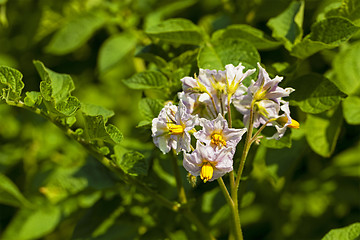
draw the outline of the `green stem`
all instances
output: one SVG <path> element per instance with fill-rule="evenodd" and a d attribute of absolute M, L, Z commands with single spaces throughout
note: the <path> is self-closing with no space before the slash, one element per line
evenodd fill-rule
<path fill-rule="evenodd" d="M 182 181 L 180 174 L 179 167 L 177 163 L 177 156 L 175 152 L 176 151 L 173 151 L 172 160 L 173 169 L 176 181 L 177 189 L 179 200 L 181 204 L 185 204 L 187 203 L 187 199 L 185 191 L 183 186 Z"/>
<path fill-rule="evenodd" d="M 231 197 L 226 187 L 222 178 L 221 177 L 217 179 L 220 187 L 224 195 L 229 206 L 232 214 L 233 220 L 233 225 L 234 235 L 236 240 L 243 240 L 243 236 L 241 228 L 240 218 L 239 216 L 238 209 L 236 208 L 232 198 Z"/>

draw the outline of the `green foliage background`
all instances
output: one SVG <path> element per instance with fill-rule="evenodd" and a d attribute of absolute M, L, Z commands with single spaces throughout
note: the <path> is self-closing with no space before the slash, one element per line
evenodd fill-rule
<path fill-rule="evenodd" d="M 354 239 L 359 237 L 360 205 L 359 183 L 360 171 L 360 31 L 360 2 L 356 0 L 310 0 L 302 1 L 190 0 L 176 1 L 154 0 L 63 0 L 26 0 L 12 1 L 0 0 L 0 62 L 1 68 L 0 75 L 0 103 L 16 103 L 20 98 L 25 104 L 21 108 L 0 104 L 0 238 L 5 240 L 38 239 L 54 240 L 61 239 L 199 239 L 199 234 L 183 215 L 168 209 L 132 183 L 141 182 L 172 201 L 177 199 L 176 185 L 169 156 L 161 154 L 152 143 L 150 125 L 166 101 L 177 100 L 176 93 L 181 90 L 180 78 L 198 73 L 198 68 L 223 69 L 226 64 L 242 62 L 248 68 L 254 68 L 260 61 L 272 76 L 279 75 L 284 76 L 283 87 L 291 86 L 297 90 L 289 97 L 293 117 L 300 122 L 302 128 L 293 131 L 277 142 L 264 139 L 259 146 L 253 147 L 245 167 L 245 178 L 240 187 L 241 209 L 240 213 L 245 239 Z M 193 211 L 218 239 L 227 239 L 230 213 L 216 182 L 197 185 L 193 188 L 186 180 L 186 171 L 182 169 L 181 174 Z M 47 119 L 31 111 L 35 106 L 46 112 Z M 241 115 L 234 112 L 234 126 L 241 126 Z M 99 156 L 107 156 L 112 162 L 98 162 Z M 329 230 L 349 226 L 341 231 Z M 123 175 L 113 172 L 112 168 L 119 170 Z M 177 160 L 181 168 L 181 155 Z M 240 159 L 236 155 L 235 166 Z"/>

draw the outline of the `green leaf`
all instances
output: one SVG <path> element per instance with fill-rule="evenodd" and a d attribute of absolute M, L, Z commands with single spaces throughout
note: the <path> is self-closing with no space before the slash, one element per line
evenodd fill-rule
<path fill-rule="evenodd" d="M 47 206 L 37 209 L 22 209 L 13 217 L 11 222 L 7 227 L 2 236 L 2 240 L 16 240 L 21 239 L 23 240 L 38 239 L 54 230 L 58 224 L 61 218 L 61 213 L 59 208 L 55 206 Z"/>
<path fill-rule="evenodd" d="M 359 158 L 360 144 L 357 144 L 355 147 L 349 148 L 336 155 L 333 159 L 333 164 L 330 166 L 334 171 L 337 176 L 339 172 L 343 175 L 346 176 L 360 177 L 360 173 L 359 168 L 360 167 Z"/>
<path fill-rule="evenodd" d="M 203 41 L 203 37 L 200 28 L 191 22 L 190 20 L 177 18 L 179 19 L 172 19 L 166 20 L 162 22 L 158 25 L 149 27 L 145 32 L 151 37 L 158 38 L 163 41 L 172 42 L 170 43 L 188 44 L 199 45 Z"/>
<path fill-rule="evenodd" d="M 152 120 L 152 119 L 156 118 L 161 110 L 164 106 L 162 102 L 158 99 L 142 98 L 139 103 L 139 107 L 140 113 L 142 117 L 144 122 L 141 123 L 144 125 L 145 125 L 145 121 L 147 124 L 151 124 Z"/>
<path fill-rule="evenodd" d="M 8 67 L 4 66 L 0 66 L 0 99 L 13 101 L 17 101 L 21 98 L 21 94 L 23 87 L 24 89 L 24 84 L 22 81 L 22 74 L 18 70 Z"/>
<path fill-rule="evenodd" d="M 137 41 L 136 37 L 131 34 L 127 33 L 122 33 L 113 35 L 104 42 L 101 47 L 99 51 L 98 60 L 98 66 L 100 73 L 104 73 L 115 66 L 118 63 L 131 52 L 135 48 Z"/>
<path fill-rule="evenodd" d="M 266 137 L 265 136 L 262 140 L 261 138 L 261 145 L 262 145 L 268 148 L 278 149 L 287 148 L 291 148 L 292 144 L 291 137 L 291 133 L 290 129 L 288 129 L 283 137 L 278 140 L 274 139 L 269 139 Z"/>
<path fill-rule="evenodd" d="M 359 59 L 360 53 L 360 42 L 357 42 L 345 49 L 335 56 L 333 63 L 333 67 L 335 71 L 336 75 L 335 77 L 330 79 L 340 90 L 349 95 L 360 95 L 360 70 L 359 72 L 360 67 L 360 63 Z"/>
<path fill-rule="evenodd" d="M 335 9 L 332 10 L 326 13 L 326 16 L 330 17 L 331 16 L 341 16 L 346 18 L 350 20 L 358 26 L 360 25 L 360 1 L 356 0 L 343 0 L 341 5 L 339 8 Z"/>
<path fill-rule="evenodd" d="M 89 116 L 94 116 L 101 115 L 106 119 L 107 119 L 113 116 L 114 114 L 115 113 L 111 110 L 109 110 L 101 106 L 85 103 L 81 103 L 81 111 L 85 114 Z"/>
<path fill-rule="evenodd" d="M 80 102 L 75 96 L 71 96 L 71 92 L 75 89 L 73 81 L 70 75 L 57 73 L 45 67 L 43 63 L 39 61 L 34 61 L 34 64 L 42 80 L 40 83 L 40 92 L 43 98 L 46 107 L 48 111 L 61 117 L 68 117 L 74 115 L 80 107 Z"/>
<path fill-rule="evenodd" d="M 267 50 L 272 49 L 278 47 L 281 43 L 273 40 L 262 31 L 253 27 L 249 25 L 243 24 L 239 24 L 237 25 L 231 25 L 224 29 L 219 30 L 213 34 L 212 39 L 214 41 L 219 40 L 223 40 L 231 38 L 234 39 L 239 39 L 246 40 L 252 43 L 257 49 L 262 50 Z"/>
<path fill-rule="evenodd" d="M 40 105 L 42 101 L 42 97 L 40 92 L 32 91 L 30 92 L 26 92 L 26 97 L 24 98 L 24 102 L 26 106 L 32 107 L 38 105 Z"/>
<path fill-rule="evenodd" d="M 150 44 L 140 49 L 135 55 L 135 57 L 138 57 L 143 59 L 146 61 L 152 62 L 156 64 L 159 68 L 164 68 L 167 66 L 167 62 L 165 59 L 167 54 L 166 54 L 164 50 L 157 45 L 153 44 Z"/>
<path fill-rule="evenodd" d="M 136 176 L 143 175 L 141 176 L 145 176 L 147 175 L 149 166 L 143 154 L 140 153 L 135 151 L 130 151 L 120 146 L 115 146 L 114 151 L 115 149 L 116 164 L 126 173 L 130 175 Z"/>
<path fill-rule="evenodd" d="M 333 45 L 338 45 L 342 42 L 347 41 L 359 28 L 355 26 L 352 22 L 344 18 L 340 17 L 332 17 L 323 20 L 312 25 L 311 29 L 310 40 L 317 41 Z"/>
<path fill-rule="evenodd" d="M 133 89 L 137 89 L 141 90 L 150 89 L 162 88 L 166 86 L 168 82 L 166 77 L 161 72 L 148 70 L 150 71 L 146 71 L 138 73 L 134 75 L 128 79 L 123 80 L 124 84 L 130 88 Z"/>
<path fill-rule="evenodd" d="M 348 124 L 356 125 L 360 124 L 360 97 L 354 96 L 349 96 L 342 102 L 344 118 Z"/>
<path fill-rule="evenodd" d="M 207 69 L 211 69 L 224 70 L 226 64 L 231 64 L 237 66 L 240 62 L 247 68 L 252 68 L 256 67 L 257 62 L 260 62 L 260 56 L 258 52 L 254 46 L 250 43 L 248 41 L 232 39 L 226 39 L 222 41 L 217 41 L 212 44 L 212 46 L 204 45 L 200 50 L 198 57 L 198 64 L 199 68 Z"/>
<path fill-rule="evenodd" d="M 152 26 L 159 24 L 164 18 L 169 17 L 176 15 L 176 13 L 193 5 L 198 1 L 195 0 L 181 0 L 183 1 L 166 2 L 166 5 L 160 7 L 155 9 L 146 16 L 145 21 L 145 29 L 147 29 Z"/>
<path fill-rule="evenodd" d="M 360 223 L 354 223 L 350 225 L 342 228 L 334 229 L 330 230 L 322 239 L 323 240 L 354 240 L 359 239 L 360 235 Z"/>
<path fill-rule="evenodd" d="M 6 204 L 17 207 L 23 206 L 27 207 L 32 205 L 31 204 L 23 195 L 18 188 L 7 176 L 0 173 L 0 202 L 4 204 Z"/>
<path fill-rule="evenodd" d="M 87 13 L 76 17 L 71 20 L 54 35 L 50 42 L 46 47 L 46 51 L 53 54 L 58 55 L 62 55 L 70 53 L 86 43 L 89 38 L 93 35 L 95 31 L 102 27 L 105 22 L 105 18 L 97 14 L 91 13 Z"/>
<path fill-rule="evenodd" d="M 323 20 L 312 25 L 311 33 L 305 37 L 302 41 L 294 46 L 290 54 L 299 58 L 304 59 L 321 50 L 333 48 L 339 46 L 343 42 L 347 41 L 351 36 L 357 32 L 359 28 L 357 27 L 347 19 L 340 17 L 332 17 Z"/>
<path fill-rule="evenodd" d="M 308 114 L 307 120 L 305 126 L 306 138 L 309 144 L 313 151 L 320 155 L 324 157 L 330 157 L 335 148 L 336 144 L 341 128 L 343 120 L 341 112 L 341 108 L 338 107 L 337 109 L 333 109 L 323 113 L 316 115 Z"/>
<path fill-rule="evenodd" d="M 293 81 L 288 84 L 296 90 L 290 96 L 290 102 L 294 105 L 299 106 L 302 111 L 309 113 L 317 114 L 330 109 L 339 104 L 344 95 L 335 85 L 326 78 L 319 74 L 311 73 L 302 76 L 293 80 Z"/>
<path fill-rule="evenodd" d="M 293 1 L 286 10 L 276 17 L 269 20 L 267 24 L 272 30 L 273 32 L 272 36 L 276 39 L 281 40 L 289 51 L 295 43 L 296 44 L 301 41 L 303 33 L 302 26 L 303 22 L 304 8 L 304 1 Z"/>
<path fill-rule="evenodd" d="M 123 137 L 123 136 L 119 129 L 115 126 L 111 124 L 106 125 L 106 120 L 103 115 L 91 116 L 84 114 L 83 114 L 85 121 L 85 129 L 84 129 L 88 139 L 91 141 L 94 141 L 99 140 L 107 142 L 116 144 L 120 143 Z"/>

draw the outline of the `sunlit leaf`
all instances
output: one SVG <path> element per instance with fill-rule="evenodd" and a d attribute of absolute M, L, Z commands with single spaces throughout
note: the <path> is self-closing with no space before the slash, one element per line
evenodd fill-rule
<path fill-rule="evenodd" d="M 323 240 L 340 240 L 338 239 L 347 240 L 355 240 L 359 238 L 360 236 L 360 223 L 354 223 L 350 225 L 342 228 L 333 229 L 328 232 L 322 239 Z"/>
<path fill-rule="evenodd" d="M 139 103 L 139 107 L 140 113 L 143 119 L 141 123 L 143 123 L 140 125 L 144 125 L 151 124 L 152 120 L 157 117 L 160 111 L 164 106 L 162 102 L 160 100 L 147 98 L 142 98 Z"/>
<path fill-rule="evenodd" d="M 167 82 L 167 78 L 161 73 L 157 71 L 143 71 L 145 72 L 141 72 L 134 75 L 130 78 L 122 81 L 124 82 L 127 87 L 134 89 L 147 89 L 162 88 L 166 86 Z"/>
<path fill-rule="evenodd" d="M 348 124 L 352 124 L 357 125 L 355 124 L 360 124 L 360 97 L 354 96 L 349 96 L 344 100 L 342 104 L 343 108 L 343 112 L 345 119 Z"/>
<path fill-rule="evenodd" d="M 267 24 L 272 30 L 273 32 L 272 36 L 277 39 L 283 41 L 286 48 L 290 50 L 294 44 L 300 43 L 303 33 L 302 26 L 303 22 L 304 8 L 304 1 L 293 1 L 285 11 L 276 17 L 269 20 Z"/>
<path fill-rule="evenodd" d="M 22 89 L 24 88 L 24 84 L 22 81 L 22 75 L 18 70 L 8 67 L 4 66 L 0 66 L 0 99 L 15 101 L 19 100 L 21 96 Z"/>
<path fill-rule="evenodd" d="M 32 92 L 26 92 L 26 98 L 25 96 L 24 101 L 25 105 L 29 106 L 30 107 L 38 105 L 40 105 L 42 101 L 42 97 L 40 92 L 30 91 Z"/>

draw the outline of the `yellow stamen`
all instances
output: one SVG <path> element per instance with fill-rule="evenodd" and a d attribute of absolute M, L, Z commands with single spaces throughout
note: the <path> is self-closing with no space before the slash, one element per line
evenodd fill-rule
<path fill-rule="evenodd" d="M 204 162 L 201 169 L 200 176 L 201 180 L 205 181 L 203 182 L 205 183 L 210 180 L 211 180 L 213 176 L 214 168 L 210 162 Z"/>
<path fill-rule="evenodd" d="M 300 127 L 299 121 L 298 123 L 296 120 L 292 119 L 291 124 L 290 124 L 286 127 L 297 129 Z M 287 123 L 288 119 L 286 116 L 281 117 L 277 118 L 277 120 L 276 121 L 283 126 Z"/>
<path fill-rule="evenodd" d="M 173 135 L 179 135 L 183 133 L 184 131 L 184 127 L 182 125 L 170 124 L 169 126 L 168 124 L 169 133 Z"/>
<path fill-rule="evenodd" d="M 263 100 L 267 92 L 267 90 L 262 88 L 260 89 L 255 93 L 254 100 L 257 101 Z"/>
<path fill-rule="evenodd" d="M 213 133 L 215 134 L 212 134 L 211 139 L 211 143 L 218 146 L 222 146 L 221 145 L 226 147 L 226 142 L 221 134 L 217 133 Z"/>

